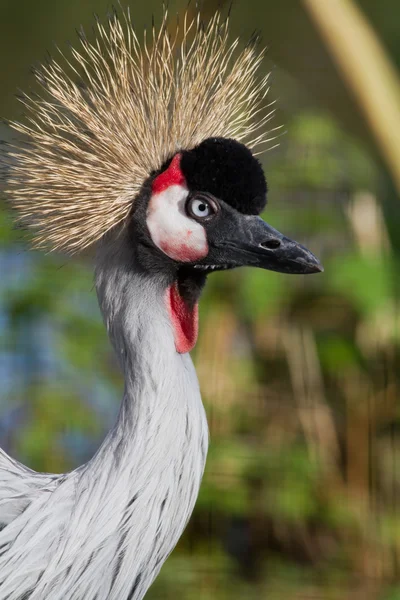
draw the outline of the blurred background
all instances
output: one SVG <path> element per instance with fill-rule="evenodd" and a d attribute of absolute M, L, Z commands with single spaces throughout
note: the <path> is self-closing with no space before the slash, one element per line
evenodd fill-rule
<path fill-rule="evenodd" d="M 396 0 L 236 0 L 232 13 L 232 34 L 246 41 L 257 28 L 269 50 L 263 68 L 272 72 L 270 100 L 276 100 L 275 125 L 283 125 L 275 148 L 262 157 L 271 191 L 265 217 L 276 228 L 307 245 L 324 263 L 325 273 L 314 277 L 290 276 L 248 269 L 211 276 L 201 306 L 200 338 L 194 354 L 211 430 L 211 447 L 200 496 L 188 529 L 145 598 L 193 600 L 318 600 L 400 600 L 400 185 L 400 3 Z M 6 207 L 0 203 L 0 442 L 7 452 L 36 470 L 60 472 L 76 467 L 92 456 L 116 417 L 123 383 L 101 321 L 94 290 L 92 260 L 29 252 L 12 226 Z M 0 113 L 5 119 L 20 118 L 22 109 L 14 95 L 20 88 L 27 92 L 33 83 L 30 66 L 46 58 L 46 52 L 76 39 L 75 29 L 82 25 L 90 37 L 94 11 L 104 18 L 111 5 L 105 0 L 1 0 L 0 41 Z M 161 16 L 160 0 L 143 3 L 126 0 L 139 31 Z M 204 13 L 211 15 L 222 0 L 205 0 Z M 182 11 L 187 1 L 170 0 L 171 13 Z M 8 126 L 0 124 L 0 139 L 9 139 Z"/>

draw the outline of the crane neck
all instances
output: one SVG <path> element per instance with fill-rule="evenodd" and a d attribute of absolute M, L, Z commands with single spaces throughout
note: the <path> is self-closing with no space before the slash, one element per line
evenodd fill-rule
<path fill-rule="evenodd" d="M 166 292 L 170 283 L 166 278 L 147 274 L 136 261 L 134 254 L 121 245 L 114 253 L 107 247 L 99 252 L 96 271 L 96 287 L 100 306 L 109 336 L 122 369 L 125 383 L 123 398 L 117 422 L 100 450 L 115 448 L 122 440 L 125 448 L 127 444 L 131 447 L 126 459 L 132 462 L 132 445 L 141 450 L 135 453 L 137 470 L 144 470 L 140 458 L 144 446 L 152 449 L 155 463 L 159 458 L 159 465 L 169 461 L 175 461 L 178 455 L 190 449 L 199 454 L 194 460 L 204 464 L 208 438 L 208 430 L 195 371 L 189 354 L 179 354 L 176 350 L 173 327 L 168 312 Z"/>

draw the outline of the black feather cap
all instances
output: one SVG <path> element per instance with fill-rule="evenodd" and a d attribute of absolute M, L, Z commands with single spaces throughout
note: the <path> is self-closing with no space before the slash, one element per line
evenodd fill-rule
<path fill-rule="evenodd" d="M 267 185 L 261 164 L 244 144 L 232 139 L 214 137 L 206 139 L 191 151 L 183 151 L 180 166 L 190 191 L 207 192 L 229 204 L 243 214 L 254 215 L 258 214 L 265 208 L 267 196 Z"/>

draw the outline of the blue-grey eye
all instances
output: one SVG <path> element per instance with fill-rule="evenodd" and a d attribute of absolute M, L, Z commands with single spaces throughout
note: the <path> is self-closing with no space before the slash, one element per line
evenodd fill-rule
<path fill-rule="evenodd" d="M 216 213 L 218 209 L 216 202 L 213 201 L 207 197 L 202 195 L 197 195 L 189 198 L 186 207 L 187 212 L 189 216 L 199 221 L 204 220 L 208 220 L 213 217 Z"/>

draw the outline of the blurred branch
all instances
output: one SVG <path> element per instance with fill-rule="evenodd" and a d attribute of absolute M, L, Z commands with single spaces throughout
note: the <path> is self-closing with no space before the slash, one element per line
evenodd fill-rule
<path fill-rule="evenodd" d="M 370 126 L 380 150 L 389 168 L 398 191 L 400 192 L 400 83 L 398 75 L 375 32 L 352 0 L 303 0 L 304 5 L 316 25 L 332 56 L 349 87 L 352 91 Z"/>

